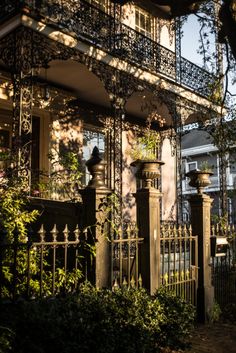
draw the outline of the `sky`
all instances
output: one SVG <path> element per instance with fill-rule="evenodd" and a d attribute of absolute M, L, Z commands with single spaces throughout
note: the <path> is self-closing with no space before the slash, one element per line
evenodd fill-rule
<path fill-rule="evenodd" d="M 202 65 L 202 60 L 199 54 L 197 54 L 197 49 L 199 45 L 198 42 L 199 34 L 199 27 L 197 23 L 197 22 L 193 16 L 189 16 L 189 21 L 184 24 L 182 28 L 183 32 L 183 36 L 181 40 L 181 46 L 182 56 L 200 66 Z"/>
<path fill-rule="evenodd" d="M 188 21 L 184 24 L 182 29 L 183 31 L 183 36 L 181 40 L 181 55 L 185 58 L 201 67 L 204 67 L 203 59 L 202 55 L 198 54 L 198 51 L 200 43 L 199 44 L 200 35 L 199 37 L 200 26 L 195 15 L 191 15 L 188 17 Z M 230 91 L 234 94 L 236 94 L 236 85 L 232 85 L 230 82 L 229 88 L 230 86 Z M 211 40 L 211 45 L 212 51 L 215 51 L 215 46 L 214 39 L 213 35 L 210 40 Z"/>
<path fill-rule="evenodd" d="M 181 46 L 182 56 L 194 63 L 202 67 L 203 65 L 203 60 L 201 55 L 197 53 L 199 46 L 199 40 L 200 36 L 199 35 L 200 27 L 198 22 L 196 16 L 192 15 L 190 15 L 187 22 L 185 22 L 182 28 L 183 32 L 183 36 L 181 40 Z"/>

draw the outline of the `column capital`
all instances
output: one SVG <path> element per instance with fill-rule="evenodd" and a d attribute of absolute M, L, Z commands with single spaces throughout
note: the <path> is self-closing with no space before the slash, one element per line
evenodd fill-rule
<path fill-rule="evenodd" d="M 154 188 L 141 188 L 143 189 L 139 189 L 136 193 L 133 193 L 133 195 L 137 201 L 138 198 L 155 198 L 160 198 L 164 195 L 158 189 Z"/>
<path fill-rule="evenodd" d="M 196 206 L 201 205 L 205 203 L 205 204 L 209 204 L 211 205 L 213 201 L 213 200 L 209 195 L 202 193 L 204 194 L 195 194 L 191 195 L 191 196 L 189 200 L 189 201 L 191 204 L 192 205 L 196 207 Z"/>

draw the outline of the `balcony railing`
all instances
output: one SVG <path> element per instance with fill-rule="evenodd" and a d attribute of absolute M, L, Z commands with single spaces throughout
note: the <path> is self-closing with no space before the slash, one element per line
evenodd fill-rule
<path fill-rule="evenodd" d="M 151 72 L 161 74 L 203 96 L 207 97 L 210 95 L 211 85 L 214 79 L 213 75 L 184 58 L 178 58 L 178 64 L 175 53 L 115 19 L 84 0 L 17 0 L 9 2 L 9 0 L 2 0 L 0 7 L 0 22 L 5 19 L 24 9 L 34 18 L 39 19 L 48 24 L 52 24 L 63 31 L 72 34 L 78 38 L 102 49 L 112 55 Z M 177 63 L 180 71 L 180 75 L 176 74 Z"/>

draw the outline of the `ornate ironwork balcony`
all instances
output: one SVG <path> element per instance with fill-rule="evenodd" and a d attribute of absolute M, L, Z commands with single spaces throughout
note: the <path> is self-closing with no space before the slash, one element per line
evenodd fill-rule
<path fill-rule="evenodd" d="M 2 0 L 0 6 L 0 21 L 2 22 L 7 18 L 21 11 L 25 11 L 32 17 L 57 27 L 64 32 L 69 33 L 86 42 L 104 50 L 114 56 L 122 59 L 141 68 L 146 69 L 152 72 L 161 74 L 203 96 L 207 97 L 210 95 L 211 87 L 214 77 L 210 73 L 182 57 L 177 59 L 175 53 L 115 19 L 84 0 L 17 0 L 10 2 L 7 0 Z M 180 74 L 177 74 L 177 64 Z"/>

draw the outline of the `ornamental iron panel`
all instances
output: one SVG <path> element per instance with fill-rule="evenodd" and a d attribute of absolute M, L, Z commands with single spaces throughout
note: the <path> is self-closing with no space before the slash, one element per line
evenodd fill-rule
<path fill-rule="evenodd" d="M 124 228 L 119 230 L 111 239 L 111 285 L 113 289 L 123 286 L 128 287 L 142 287 L 142 279 L 140 273 L 139 262 L 139 258 L 140 248 L 144 238 L 140 238 L 138 234 L 138 229 L 136 223 L 130 223 L 125 225 L 124 224 Z"/>
<path fill-rule="evenodd" d="M 202 96 L 209 97 L 212 84 L 215 80 L 214 75 L 210 74 L 205 70 L 183 58 L 174 52 L 162 46 L 156 42 L 122 23 L 117 20 L 117 16 L 113 17 L 102 11 L 84 0 L 69 0 L 65 1 L 53 0 L 29 0 L 25 1 L 21 0 L 15 1 L 12 5 L 10 1 L 4 0 L 0 6 L 0 20 L 2 21 L 20 11 L 24 11 L 33 18 L 39 19 L 49 25 L 55 26 L 62 31 L 75 36 L 115 56 L 152 72 L 162 74 L 176 82 L 184 85 Z M 176 72 L 176 65 L 179 69 Z"/>
<path fill-rule="evenodd" d="M 29 299 L 40 297 L 53 296 L 67 292 L 71 292 L 75 291 L 81 278 L 86 280 L 87 272 L 87 255 L 86 250 L 87 232 L 79 230 L 78 225 L 71 231 L 66 224 L 63 230 L 54 225 L 51 231 L 45 229 L 43 224 L 38 232 L 29 231 L 26 239 L 21 239 L 18 230 L 14 232 L 13 240 L 8 239 L 6 234 L 1 234 L 0 251 L 0 299 L 12 300 L 14 301 L 22 297 Z M 81 270 L 81 265 L 83 265 L 83 277 Z"/>
<path fill-rule="evenodd" d="M 161 236 L 160 240 L 161 244 L 160 251 L 160 275 L 161 273 L 160 283 L 176 293 L 177 295 L 182 297 L 189 302 L 195 305 L 197 304 L 197 290 L 198 282 L 197 277 L 198 273 L 197 268 L 197 237 L 192 235 L 192 230 L 190 226 L 182 225 L 177 225 L 174 223 L 165 223 L 163 222 L 161 226 Z"/>
<path fill-rule="evenodd" d="M 205 97 L 209 97 L 212 91 L 212 86 L 216 79 L 216 77 L 212 74 L 211 74 L 202 68 L 182 57 L 180 58 L 181 74 L 181 84 L 182 84 Z"/>

